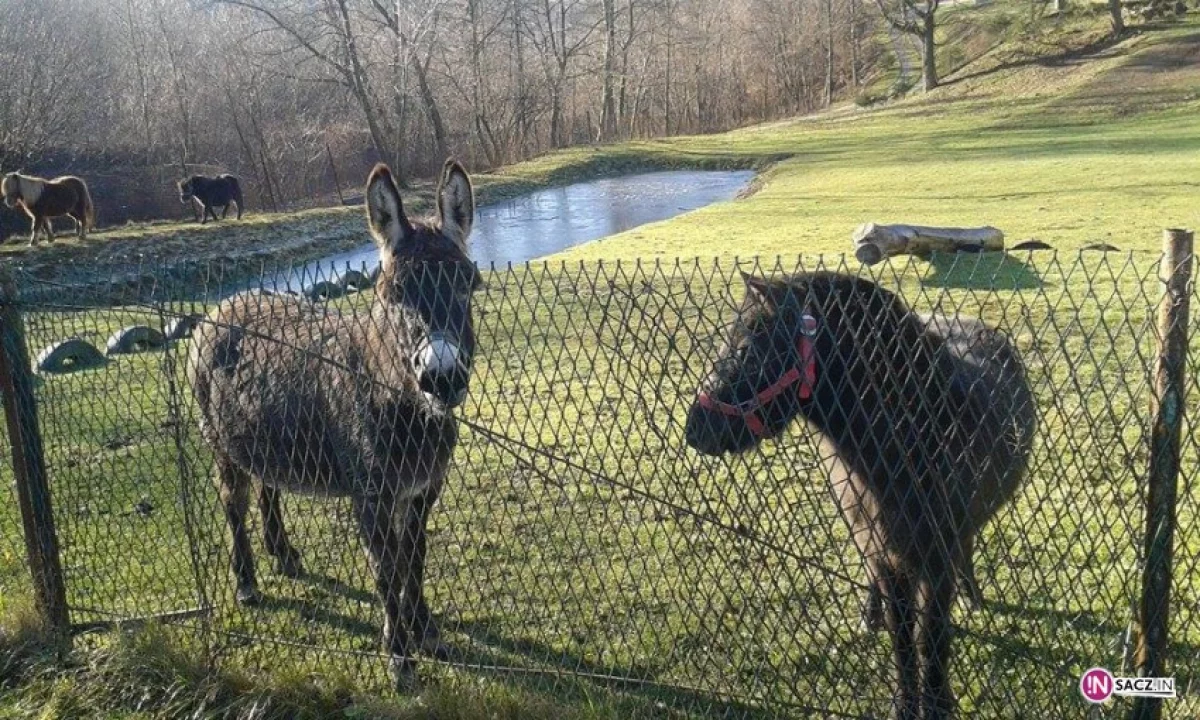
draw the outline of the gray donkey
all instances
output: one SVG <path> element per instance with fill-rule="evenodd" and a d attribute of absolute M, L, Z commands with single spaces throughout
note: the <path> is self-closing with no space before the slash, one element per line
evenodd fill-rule
<path fill-rule="evenodd" d="M 410 224 L 390 170 L 381 163 L 370 174 L 366 190 L 369 229 L 380 251 L 380 272 L 370 313 L 343 314 L 295 296 L 251 292 L 224 300 L 197 329 L 189 363 L 190 381 L 201 412 L 201 433 L 215 454 L 220 494 L 233 538 L 232 563 L 239 603 L 252 604 L 260 600 L 246 523 L 251 486 L 257 488 L 266 546 L 282 574 L 293 577 L 303 573 L 299 554 L 287 538 L 278 495 L 283 490 L 350 497 L 386 616 L 383 641 L 398 688 L 414 678 L 413 638 L 424 652 L 440 656 L 447 652 L 422 593 L 428 514 L 440 491 L 458 435 L 453 410 L 466 398 L 475 343 L 470 305 L 481 279 L 465 248 L 475 212 L 472 185 L 461 164 L 447 161 L 437 193 L 437 219 Z"/>

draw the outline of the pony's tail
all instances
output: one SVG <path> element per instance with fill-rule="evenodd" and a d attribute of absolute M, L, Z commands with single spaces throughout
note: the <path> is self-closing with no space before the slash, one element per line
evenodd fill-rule
<path fill-rule="evenodd" d="M 233 176 L 232 181 L 234 199 L 237 205 L 238 209 L 237 219 L 241 219 L 243 214 L 244 204 L 243 195 L 239 179 Z"/>
<path fill-rule="evenodd" d="M 95 210 L 89 189 L 86 184 L 81 182 L 84 208 L 85 221 L 85 229 L 90 230 L 95 229 Z"/>

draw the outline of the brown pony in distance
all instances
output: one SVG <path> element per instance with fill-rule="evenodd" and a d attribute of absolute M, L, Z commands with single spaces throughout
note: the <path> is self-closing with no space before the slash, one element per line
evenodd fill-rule
<path fill-rule="evenodd" d="M 949 718 L 956 705 L 949 678 L 952 626 L 949 612 L 957 591 L 957 575 L 971 575 L 970 555 L 976 533 L 1015 492 L 1028 460 L 1037 417 L 1032 395 L 1017 351 L 1003 335 L 968 317 L 918 317 L 894 294 L 865 279 L 829 273 L 805 273 L 776 281 L 745 275 L 747 294 L 714 369 L 704 381 L 686 420 L 685 435 L 690 446 L 708 455 L 743 452 L 780 433 L 799 416 L 816 432 L 829 483 L 867 567 L 868 617 L 880 603 L 892 644 L 896 685 L 892 716 L 905 720 Z"/>
<path fill-rule="evenodd" d="M 368 228 L 380 251 L 380 269 L 370 313 L 343 314 L 298 296 L 247 292 L 224 301 L 195 330 L 189 365 L 190 383 L 199 407 L 201 433 L 215 453 L 220 493 L 233 539 L 232 567 L 240 603 L 252 604 L 259 598 L 246 521 L 251 487 L 257 487 L 266 547 L 283 575 L 301 575 L 301 559 L 285 531 L 279 496 L 283 490 L 350 497 L 385 615 L 383 640 L 398 687 L 406 686 L 413 673 L 413 637 L 422 651 L 442 656 L 447 652 L 423 594 L 427 517 L 441 490 L 458 437 L 454 410 L 466 397 L 475 345 L 471 297 L 482 281 L 466 250 L 474 213 L 473 189 L 464 168 L 452 161 L 445 166 L 437 194 L 438 218 L 410 223 L 389 168 L 380 164 L 371 172 L 366 189 Z"/>
<path fill-rule="evenodd" d="M 67 215 L 75 222 L 77 237 L 85 239 L 88 230 L 94 227 L 94 206 L 86 184 L 82 179 L 74 176 L 63 176 L 48 180 L 14 172 L 6 174 L 0 182 L 0 193 L 9 207 L 21 207 L 31 220 L 32 228 L 29 245 L 35 245 L 40 231 L 44 230 L 52 243 L 55 235 L 51 222 L 52 218 Z"/>

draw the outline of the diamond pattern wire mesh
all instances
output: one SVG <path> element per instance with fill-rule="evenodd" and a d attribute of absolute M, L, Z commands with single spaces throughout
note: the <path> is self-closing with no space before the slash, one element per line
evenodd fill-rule
<path fill-rule="evenodd" d="M 684 440 L 684 422 L 745 292 L 739 269 L 775 276 L 816 268 L 867 275 L 837 258 L 782 264 L 699 262 L 491 268 L 474 297 L 475 351 L 468 398 L 458 411 L 459 436 L 441 496 L 429 517 L 426 595 L 450 654 L 441 662 L 418 653 L 422 676 L 475 672 L 574 698 L 602 692 L 656 707 L 727 716 L 802 715 L 876 717 L 887 715 L 892 695 L 890 639 L 861 628 L 860 606 L 867 588 L 862 562 L 830 490 L 820 446 L 801 421 L 747 454 L 715 458 L 698 455 Z M 970 256 L 885 264 L 870 276 L 918 312 L 976 316 L 1008 336 L 1020 353 L 1037 406 L 1037 429 L 1023 486 L 978 535 L 973 558 L 985 601 L 979 610 L 957 601 L 951 681 L 964 717 L 1117 717 L 1129 707 L 1122 699 L 1089 712 L 1076 689 L 1080 671 L 1098 665 L 1132 674 L 1131 620 L 1138 601 L 1159 284 L 1157 257 L 1109 254 L 1018 259 Z M 37 391 L 73 623 L 162 616 L 206 635 L 219 662 L 349 677 L 368 690 L 391 686 L 379 640 L 385 621 L 349 499 L 285 492 L 279 496 L 288 534 L 303 558 L 303 574 L 293 579 L 278 571 L 264 545 L 263 519 L 251 493 L 248 527 L 261 603 L 239 605 L 229 534 L 188 373 L 194 337 L 111 358 L 102 367 L 41 376 Z M 135 323 L 162 329 L 177 316 L 210 311 L 218 300 L 249 286 L 335 289 L 314 303 L 313 316 L 366 331 L 381 300 L 372 289 L 340 295 L 339 278 L 272 268 L 251 284 L 211 269 L 196 283 L 197 273 L 139 272 L 134 280 L 74 291 L 25 278 L 24 315 L 31 352 L 71 336 L 102 346 L 113 332 Z M 1168 717 L 1190 717 L 1199 710 L 1192 685 L 1200 659 L 1196 507 L 1200 441 L 1196 412 L 1188 412 L 1184 438 L 1170 657 L 1182 699 L 1166 704 Z M 15 502 L 0 514 L 5 586 L 26 582 Z M 341 340 L 327 334 L 317 367 L 349 362 Z M 1200 341 L 1192 340 L 1188 378 L 1193 408 L 1200 389 Z M 286 357 L 295 347 L 268 331 L 258 340 Z M 280 295 L 258 294 L 250 304 L 268 308 Z M 387 379 L 374 378 L 371 386 L 395 391 Z"/>

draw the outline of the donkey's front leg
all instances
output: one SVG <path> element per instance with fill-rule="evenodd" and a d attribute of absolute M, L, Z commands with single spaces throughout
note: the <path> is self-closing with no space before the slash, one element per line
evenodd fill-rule
<path fill-rule="evenodd" d="M 237 581 L 236 598 L 238 603 L 244 605 L 255 605 L 262 599 L 257 588 L 253 555 L 246 526 L 246 519 L 249 503 L 250 478 L 226 458 L 217 457 L 219 493 L 233 540 L 231 564 Z"/>
<path fill-rule="evenodd" d="M 430 612 L 423 593 L 423 582 L 426 557 L 428 516 L 440 493 L 439 483 L 435 483 L 433 487 L 411 501 L 405 513 L 401 531 L 401 562 L 406 569 L 402 610 L 402 616 L 423 652 L 439 659 L 449 659 L 450 649 L 442 643 L 440 629 Z"/>
<path fill-rule="evenodd" d="M 29 246 L 35 246 L 37 243 L 38 234 L 41 228 L 42 219 L 38 217 L 34 217 L 32 220 L 32 229 L 29 242 Z"/>
<path fill-rule="evenodd" d="M 410 652 L 411 641 L 401 615 L 403 576 L 400 560 L 400 540 L 394 521 L 395 497 L 389 494 L 365 496 L 354 496 L 353 503 L 359 523 L 360 534 L 374 573 L 376 590 L 384 606 L 385 620 L 383 635 L 384 648 L 390 654 L 389 663 L 398 691 L 410 690 L 415 680 L 415 664 Z"/>
<path fill-rule="evenodd" d="M 303 566 L 300 554 L 291 543 L 285 527 L 280 499 L 281 491 L 263 482 L 259 489 L 258 502 L 263 521 L 264 541 L 268 551 L 275 559 L 277 571 L 288 577 L 297 578 L 303 574 Z"/>

